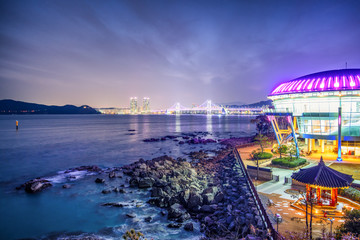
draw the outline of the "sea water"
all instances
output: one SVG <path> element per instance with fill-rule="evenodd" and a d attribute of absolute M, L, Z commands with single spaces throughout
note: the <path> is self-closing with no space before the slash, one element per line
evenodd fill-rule
<path fill-rule="evenodd" d="M 103 189 L 126 184 L 125 179 L 116 178 L 105 185 L 93 183 L 97 175 L 83 171 L 72 172 L 71 176 L 64 174 L 64 170 L 84 165 L 97 165 L 102 168 L 119 167 L 133 162 L 141 158 L 146 160 L 164 155 L 187 158 L 187 154 L 192 151 L 215 149 L 221 147 L 220 144 L 214 143 L 203 145 L 180 144 L 172 139 L 156 142 L 144 142 L 143 139 L 162 137 L 168 135 L 178 136 L 194 132 L 206 132 L 203 137 L 216 139 L 249 136 L 255 134 L 255 126 L 249 122 L 254 117 L 248 116 L 187 115 L 10 115 L 0 117 L 0 233 L 0 239 L 39 238 L 55 238 L 66 235 L 92 234 L 110 239 L 120 238 L 125 231 L 133 228 L 142 232 L 149 238 L 160 239 L 198 239 L 201 235 L 198 224 L 194 222 L 195 232 L 187 232 L 182 229 L 168 229 L 166 216 L 162 216 L 159 208 L 150 206 L 146 202 L 150 197 L 150 191 L 126 188 L 127 194 L 112 193 L 108 194 L 100 194 Z M 54 186 L 39 193 L 29 194 L 14 188 L 35 177 L 44 177 L 51 181 Z M 105 202 L 121 202 L 127 205 L 122 208 L 115 208 L 100 206 Z M 127 213 L 135 213 L 137 218 L 126 218 Z M 71 184 L 70 190 L 61 188 L 64 183 Z M 153 218 L 151 223 L 144 222 L 144 218 L 149 216 Z M 19 120 L 19 131 L 15 129 L 15 120 Z"/>

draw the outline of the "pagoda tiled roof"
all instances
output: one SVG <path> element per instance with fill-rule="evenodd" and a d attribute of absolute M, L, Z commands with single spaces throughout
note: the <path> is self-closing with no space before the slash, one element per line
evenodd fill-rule
<path fill-rule="evenodd" d="M 353 181 L 352 175 L 348 175 L 335 170 L 325 165 L 324 161 L 323 161 L 322 156 L 318 165 L 313 167 L 302 169 L 297 172 L 292 174 L 292 179 L 300 182 L 305 184 L 314 185 L 327 188 L 348 188 Z"/>

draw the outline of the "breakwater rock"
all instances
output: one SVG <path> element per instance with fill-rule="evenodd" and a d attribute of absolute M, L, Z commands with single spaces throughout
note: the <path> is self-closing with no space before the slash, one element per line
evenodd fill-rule
<path fill-rule="evenodd" d="M 207 238 L 238 239 L 251 234 L 265 240 L 267 232 L 255 204 L 254 200 L 247 183 L 243 170 L 237 162 L 232 154 L 229 150 L 224 150 L 213 159 L 198 159 L 197 161 L 189 162 L 182 158 L 174 159 L 168 156 L 163 156 L 146 161 L 142 159 L 130 165 L 123 167 L 123 173 L 128 176 L 128 180 L 131 187 L 138 188 L 147 188 L 151 189 L 151 199 L 147 202 L 167 210 L 167 216 L 169 220 L 176 222 L 168 227 L 181 227 L 182 223 L 191 218 L 199 221 L 201 226 L 201 230 Z M 192 230 L 190 225 L 186 224 L 186 230 Z"/>
<path fill-rule="evenodd" d="M 72 181 L 87 175 L 99 174 L 104 172 L 102 169 L 95 165 L 92 165 L 88 166 L 82 166 L 74 168 L 71 168 L 67 170 L 58 172 L 58 174 L 53 176 L 47 177 L 39 177 L 28 181 L 24 183 L 17 187 L 16 188 L 17 190 L 24 189 L 26 192 L 31 193 L 35 193 L 40 192 L 48 188 L 53 186 L 53 183 L 61 182 L 65 180 L 69 180 Z M 69 184 L 64 184 L 63 188 L 67 189 L 71 187 Z"/>
<path fill-rule="evenodd" d="M 34 193 L 39 192 L 43 190 L 52 186 L 52 184 L 48 180 L 40 178 L 36 178 L 36 179 L 31 180 L 25 183 L 18 187 L 17 188 L 18 190 L 22 188 L 24 188 L 26 192 L 30 193 Z"/>

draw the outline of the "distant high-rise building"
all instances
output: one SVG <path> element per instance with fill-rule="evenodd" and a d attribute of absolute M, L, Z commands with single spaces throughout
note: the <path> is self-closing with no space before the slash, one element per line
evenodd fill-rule
<path fill-rule="evenodd" d="M 130 100 L 130 112 L 133 114 L 137 113 L 138 106 L 137 105 L 137 97 L 131 97 Z"/>
<path fill-rule="evenodd" d="M 150 111 L 150 98 L 146 97 L 144 97 L 143 100 L 143 109 L 142 109 L 144 113 L 149 113 Z"/>

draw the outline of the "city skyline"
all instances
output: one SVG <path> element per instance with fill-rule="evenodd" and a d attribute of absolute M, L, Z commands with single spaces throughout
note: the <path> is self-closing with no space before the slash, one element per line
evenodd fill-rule
<path fill-rule="evenodd" d="M 309 72 L 318 72 L 329 69 L 349 68 L 358 68 L 360 64 L 360 49 L 358 45 L 360 16 L 357 11 L 360 7 L 360 1 L 278 1 L 274 2 L 246 1 L 229 1 L 225 3 L 218 1 L 126 1 L 116 2 L 78 1 L 73 2 L 61 1 L 1 1 L 0 20 L 0 99 L 7 99 L 57 105 L 73 104 L 79 106 L 85 104 L 95 107 L 126 107 L 131 96 L 150 96 L 152 108 L 165 108 L 176 102 L 189 106 L 193 103 L 202 103 L 206 98 L 218 103 L 240 102 L 249 103 L 265 100 L 267 95 L 278 83 L 299 77 Z"/>

